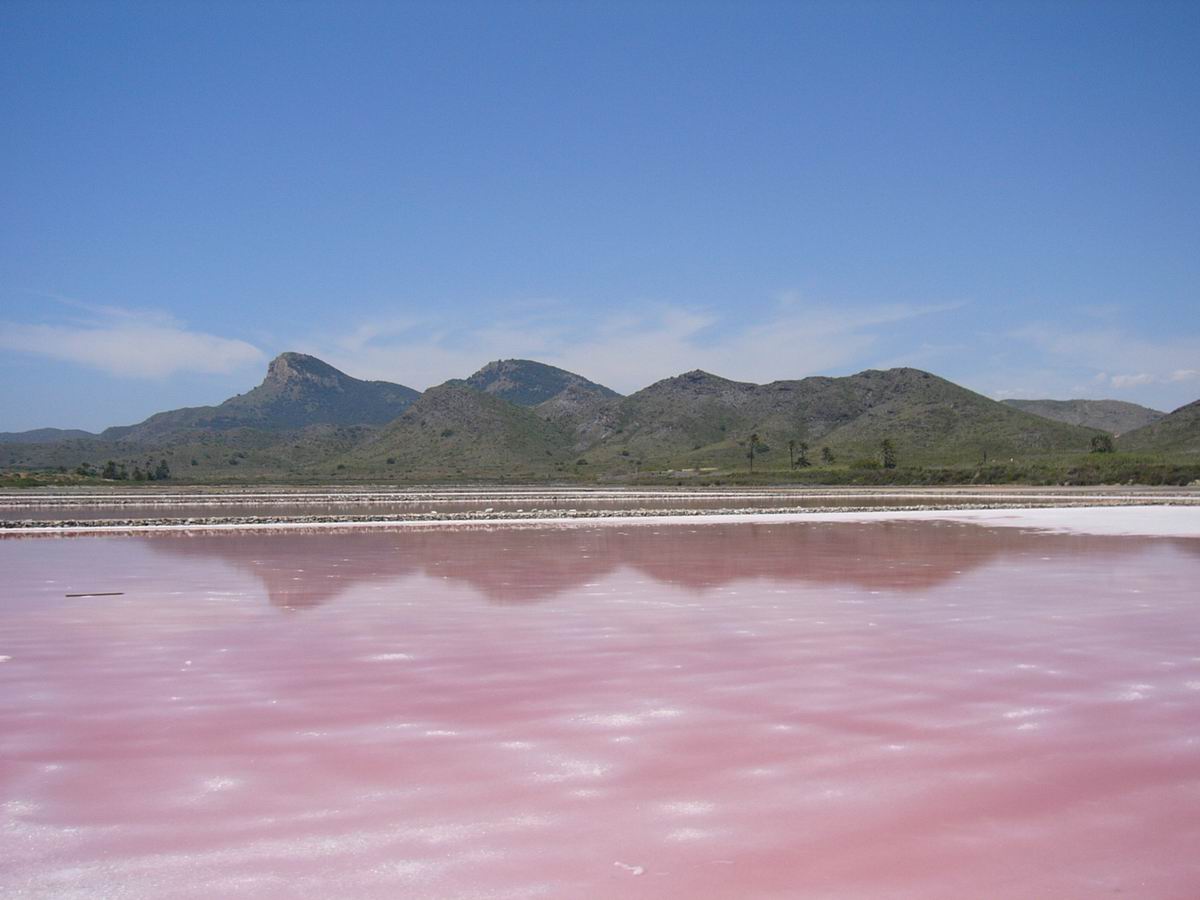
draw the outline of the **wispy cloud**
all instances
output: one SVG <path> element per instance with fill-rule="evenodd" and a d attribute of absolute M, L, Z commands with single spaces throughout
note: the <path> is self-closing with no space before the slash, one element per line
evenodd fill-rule
<path fill-rule="evenodd" d="M 135 378 L 161 378 L 177 373 L 224 374 L 264 360 L 264 352 L 248 342 L 192 330 L 165 314 L 97 306 L 56 298 L 61 302 L 89 313 L 85 320 L 57 324 L 0 322 L 0 348 L 9 351 L 34 354 L 94 368 L 113 375 Z"/>
<path fill-rule="evenodd" d="M 977 348 L 977 362 L 963 365 L 970 374 L 963 382 L 978 385 L 996 398 L 1125 399 L 1168 411 L 1195 399 L 1200 389 L 1200 370 L 1195 366 L 1200 357 L 1200 332 L 1179 329 L 1162 337 L 1135 332 L 1132 328 L 1103 327 L 1080 330 L 1075 316 L 1072 324 L 1037 322 L 996 335 Z"/>
<path fill-rule="evenodd" d="M 1137 387 L 1155 383 L 1156 379 L 1153 375 L 1146 373 L 1109 375 L 1102 372 L 1099 380 L 1106 382 L 1117 389 L 1123 389 Z"/>
<path fill-rule="evenodd" d="M 1200 378 L 1200 371 L 1193 367 L 1200 358 L 1200 336 L 1183 334 L 1160 340 L 1152 340 L 1113 329 L 1086 331 L 1077 331 L 1045 325 L 1030 325 L 1013 332 L 1013 336 L 1034 346 L 1059 365 L 1093 372 L 1092 379 L 1096 384 L 1121 391 L 1153 385 L 1179 384 Z"/>
<path fill-rule="evenodd" d="M 733 379 L 761 382 L 797 377 L 864 362 L 890 328 L 903 321 L 954 308 L 957 303 L 925 306 L 892 304 L 846 311 L 787 298 L 749 321 L 728 320 L 709 310 L 662 304 L 600 316 L 580 325 L 578 313 L 568 314 L 559 309 L 541 309 L 498 323 L 463 329 L 436 329 L 432 324 L 410 321 L 362 323 L 344 335 L 305 344 L 302 348 L 360 377 L 396 380 L 421 388 L 470 373 L 492 358 L 531 358 L 571 370 L 621 391 L 632 391 L 663 378 L 699 367 Z"/>

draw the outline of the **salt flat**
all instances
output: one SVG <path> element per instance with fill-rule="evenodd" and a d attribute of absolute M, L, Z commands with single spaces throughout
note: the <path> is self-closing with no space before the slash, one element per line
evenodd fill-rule
<path fill-rule="evenodd" d="M 817 513 L 788 516 L 788 521 L 830 522 L 843 520 L 843 515 L 857 521 L 951 521 L 995 527 L 1014 527 L 1098 535 L 1122 535 L 1200 537 L 1200 506 L 1157 506 L 1062 507 L 972 510 L 923 510 L 838 513 Z"/>
<path fill-rule="evenodd" d="M 178 529 L 371 526 L 486 522 L 508 524 L 604 519 L 617 522 L 634 518 L 658 523 L 671 518 L 700 522 L 717 516 L 726 521 L 802 521 L 816 514 L 900 514 L 919 519 L 928 511 L 1030 510 L 1041 508 L 1076 509 L 1088 507 L 1200 508 L 1200 490 L 1189 488 L 1042 488 L 985 486 L 946 488 L 779 488 L 669 489 L 497 488 L 467 487 L 301 491 L 296 489 L 114 492 L 29 492 L 0 494 L 0 535 L 55 530 L 73 533 Z M 1189 514 L 1177 512 L 1155 514 L 1148 510 L 1118 517 L 1134 533 L 1168 533 L 1162 529 L 1181 528 L 1192 534 Z M 1034 516 L 1027 522 L 1069 522 L 1110 523 L 1119 519 L 1092 512 L 1078 517 Z M 1000 517 L 985 516 L 981 521 L 1000 522 Z M 1093 529 L 1116 526 L 1092 524 Z"/>

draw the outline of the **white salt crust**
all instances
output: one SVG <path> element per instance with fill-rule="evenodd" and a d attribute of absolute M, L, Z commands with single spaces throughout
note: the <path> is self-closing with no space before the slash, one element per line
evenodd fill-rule
<path fill-rule="evenodd" d="M 388 529 L 534 526 L 581 527 L 696 525 L 732 523 L 784 524 L 797 523 L 913 521 L 940 521 L 996 527 L 1012 527 L 1079 534 L 1200 538 L 1200 506 L 1145 505 L 1042 508 L 1002 508 L 963 510 L 894 510 L 800 513 L 738 513 L 724 514 L 522 519 L 468 519 L 407 521 L 231 523 L 200 525 L 131 525 L 14 528 L 5 533 L 14 535 L 47 534 L 244 531 L 384 528 Z"/>

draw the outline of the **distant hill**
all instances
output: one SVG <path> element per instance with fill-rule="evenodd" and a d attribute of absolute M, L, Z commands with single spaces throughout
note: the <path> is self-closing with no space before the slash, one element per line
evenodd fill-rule
<path fill-rule="evenodd" d="M 76 439 L 96 438 L 97 434 L 78 429 L 40 428 L 21 432 L 0 432 L 0 443 L 21 444 L 37 444 Z"/>
<path fill-rule="evenodd" d="M 518 405 L 532 408 L 541 417 L 568 429 L 573 429 L 586 420 L 593 418 L 599 410 L 612 401 L 619 399 L 621 395 L 611 389 L 568 371 L 531 360 L 510 359 L 491 362 L 462 382 L 475 389 Z"/>
<path fill-rule="evenodd" d="M 575 432 L 577 449 L 619 454 L 639 459 L 668 459 L 725 441 L 734 435 L 747 435 L 755 417 L 757 385 L 728 380 L 700 370 L 662 380 L 629 396 L 596 409 L 590 419 L 578 423 Z"/>
<path fill-rule="evenodd" d="M 566 393 L 580 399 L 587 397 L 606 399 L 618 397 L 617 392 L 563 369 L 530 360 L 509 359 L 490 362 L 465 380 L 468 386 L 521 406 L 533 407 L 560 398 Z"/>
<path fill-rule="evenodd" d="M 1166 415 L 1158 421 L 1123 435 L 1116 441 L 1119 450 L 1149 451 L 1164 453 L 1200 453 L 1200 399 Z"/>
<path fill-rule="evenodd" d="M 1031 400 L 1014 398 L 1003 400 L 1005 404 L 1032 414 L 1056 421 L 1098 429 L 1115 435 L 1119 435 L 1150 424 L 1164 417 L 1167 413 L 1129 402 L 1114 400 Z"/>
<path fill-rule="evenodd" d="M 826 447 L 838 462 L 860 468 L 878 461 L 881 441 L 891 440 L 901 466 L 1030 461 L 1062 454 L 1086 454 L 1098 430 L 1054 420 L 983 396 L 925 371 L 903 368 L 757 384 L 733 381 L 698 369 L 660 381 L 626 397 L 573 373 L 529 360 L 500 360 L 469 376 L 419 393 L 402 385 L 357 380 L 313 357 L 286 352 L 271 362 L 262 384 L 219 405 L 167 411 L 134 426 L 107 429 L 101 436 L 42 430 L 47 439 L 0 442 L 0 464 L 19 469 L 98 467 L 109 459 L 143 470 L 165 458 L 175 476 L 205 480 L 370 478 L 404 480 L 595 478 L 687 469 L 745 470 L 750 435 L 759 435 L 758 464 L 766 471 L 786 468 L 789 442 L 808 445 L 808 460 L 818 465 Z M 1118 448 L 1192 452 L 1200 447 L 1196 432 L 1200 412 L 1194 404 L 1119 438 Z"/>
<path fill-rule="evenodd" d="M 462 381 L 429 388 L 406 412 L 338 461 L 353 469 L 367 468 L 402 475 L 482 477 L 541 475 L 562 469 L 570 452 L 568 433 L 530 409 L 467 386 Z"/>
<path fill-rule="evenodd" d="M 776 462 L 787 450 L 787 441 L 808 442 L 812 459 L 826 445 L 839 456 L 875 454 L 882 439 L 891 439 L 905 462 L 975 459 L 1087 449 L 1094 431 L 1054 422 L 1016 410 L 921 370 L 903 368 L 884 371 L 870 370 L 842 378 L 817 377 L 759 385 L 729 380 L 698 370 L 661 381 L 604 408 L 594 420 L 580 424 L 575 432 L 581 450 L 653 461 L 687 459 L 691 464 L 734 465 L 744 459 L 749 434 L 757 432 Z"/>
<path fill-rule="evenodd" d="M 191 432 L 220 432 L 244 428 L 272 431 L 291 431 L 317 425 L 351 426 L 385 424 L 403 413 L 420 394 L 415 389 L 387 382 L 358 380 L 312 356 L 289 352 L 272 359 L 262 383 L 245 394 L 231 398 L 216 406 L 191 407 L 159 413 L 136 425 L 108 428 L 100 435 L 104 440 L 146 444 L 169 442 Z"/>

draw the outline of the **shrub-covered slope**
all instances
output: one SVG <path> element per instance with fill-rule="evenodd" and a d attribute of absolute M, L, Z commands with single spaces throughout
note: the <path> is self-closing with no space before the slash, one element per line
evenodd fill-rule
<path fill-rule="evenodd" d="M 1116 443 L 1121 450 L 1146 451 L 1162 453 L 1200 453 L 1200 399 L 1174 411 L 1154 423 L 1121 436 Z"/>
<path fill-rule="evenodd" d="M 185 408 L 159 413 L 136 425 L 108 428 L 100 435 L 104 440 L 148 444 L 175 441 L 184 433 L 198 431 L 227 431 L 240 428 L 251 428 L 270 431 L 292 431 L 315 425 L 347 426 L 385 424 L 398 416 L 420 395 L 413 388 L 386 382 L 355 379 L 314 357 L 296 353 L 284 353 L 272 360 L 262 383 L 248 392 L 231 398 L 216 406 Z"/>
<path fill-rule="evenodd" d="M 1119 435 L 1153 423 L 1167 414 L 1160 411 L 1126 401 L 1110 400 L 1040 400 L 1008 399 L 1001 402 L 1018 409 L 1052 420 L 1101 430 L 1114 435 Z"/>

